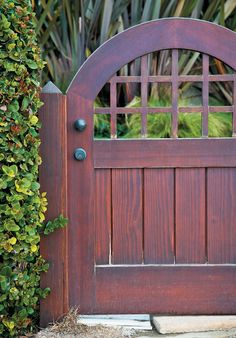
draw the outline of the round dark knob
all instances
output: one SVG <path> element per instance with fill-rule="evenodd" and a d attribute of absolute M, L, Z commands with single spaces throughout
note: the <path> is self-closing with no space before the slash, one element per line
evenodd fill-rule
<path fill-rule="evenodd" d="M 74 152 L 74 156 L 76 160 L 81 161 L 85 160 L 87 155 L 85 150 L 82 148 L 77 148 Z"/>
<path fill-rule="evenodd" d="M 83 119 L 77 119 L 74 123 L 74 125 L 75 129 L 81 132 L 86 128 L 87 124 L 85 120 Z"/>

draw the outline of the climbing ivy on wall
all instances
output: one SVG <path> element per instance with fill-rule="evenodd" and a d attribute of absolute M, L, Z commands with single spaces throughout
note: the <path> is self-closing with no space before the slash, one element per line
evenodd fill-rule
<path fill-rule="evenodd" d="M 65 222 L 62 217 L 44 226 L 45 213 L 47 205 L 46 194 L 39 191 L 40 186 L 38 182 L 38 167 L 42 161 L 39 155 L 39 130 L 40 124 L 36 113 L 42 104 L 39 97 L 40 91 L 39 79 L 43 64 L 36 41 L 34 22 L 34 14 L 29 0 L 0 0 L 0 337 L 7 337 L 17 336 L 32 331 L 37 321 L 39 298 L 46 296 L 50 289 L 41 290 L 39 286 L 40 272 L 47 270 L 48 265 L 40 255 L 39 250 L 40 232 L 50 233 L 55 227 L 63 226 Z"/>

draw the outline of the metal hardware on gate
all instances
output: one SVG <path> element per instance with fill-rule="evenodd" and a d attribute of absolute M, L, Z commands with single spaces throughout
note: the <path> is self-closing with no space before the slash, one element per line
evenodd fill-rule
<path fill-rule="evenodd" d="M 86 151 L 82 148 L 77 148 L 76 150 L 75 148 L 74 155 L 75 159 L 79 161 L 81 161 L 85 160 L 87 156 Z"/>
<path fill-rule="evenodd" d="M 77 131 L 81 132 L 86 128 L 87 124 L 85 120 L 83 119 L 78 119 L 74 122 L 74 126 Z"/>

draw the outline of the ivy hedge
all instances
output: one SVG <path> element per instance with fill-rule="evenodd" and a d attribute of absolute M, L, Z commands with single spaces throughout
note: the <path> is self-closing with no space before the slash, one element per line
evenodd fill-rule
<path fill-rule="evenodd" d="M 40 143 L 39 134 L 40 124 L 36 113 L 42 104 L 40 100 L 40 73 L 44 65 L 40 57 L 40 51 L 37 45 L 34 22 L 34 14 L 29 0 L 0 0 L 0 337 L 17 337 L 27 332 L 32 332 L 37 322 L 38 316 L 39 299 L 46 296 L 50 290 L 47 288 L 43 290 L 39 288 L 40 273 L 47 270 L 48 265 L 40 255 L 39 250 L 40 232 L 49 233 L 55 228 L 65 225 L 65 220 L 61 217 L 54 221 L 44 225 L 45 213 L 47 206 L 46 193 L 40 193 L 38 179 L 38 166 L 42 163 L 39 154 L 39 147 Z"/>

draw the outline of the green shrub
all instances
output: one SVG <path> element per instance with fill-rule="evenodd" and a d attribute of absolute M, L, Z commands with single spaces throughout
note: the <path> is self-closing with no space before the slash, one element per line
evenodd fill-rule
<path fill-rule="evenodd" d="M 39 77 L 44 64 L 40 58 L 40 51 L 36 43 L 35 30 L 31 5 L 29 0 L 0 0 L 0 337 L 7 337 L 18 336 L 27 332 L 32 331 L 37 320 L 39 298 L 46 296 L 50 289 L 41 290 L 39 286 L 40 272 L 47 270 L 48 265 L 39 254 L 40 231 L 49 232 L 56 227 L 54 223 L 48 223 L 46 227 L 43 223 L 45 218 L 44 213 L 47 206 L 46 194 L 39 193 L 38 172 L 38 167 L 41 162 L 39 151 L 40 140 L 38 131 L 40 126 L 36 113 L 41 104 L 39 96 L 40 90 Z M 58 219 L 55 224 L 59 226 L 64 225 L 64 220 Z"/>
<path fill-rule="evenodd" d="M 45 1 L 39 0 L 34 0 L 35 9 L 37 14 L 37 31 L 39 39 L 47 64 L 43 76 L 43 80 L 46 84 L 50 79 L 64 92 L 67 88 L 75 74 L 86 58 L 106 40 L 125 29 L 150 20 L 171 17 L 180 17 L 200 19 L 217 23 L 233 30 L 236 30 L 236 1 L 232 0 L 161 0 L 126 0 L 104 1 L 99 0 L 87 1 L 62 0 Z M 191 73 L 196 67 L 200 58 L 196 58 L 196 53 L 191 53 L 186 57 L 181 55 L 181 69 L 185 71 L 185 75 Z M 166 66 L 171 63 L 170 53 L 168 56 L 164 50 L 158 62 L 158 68 L 159 74 L 164 74 L 166 70 Z M 149 64 L 149 71 L 155 69 L 157 65 L 157 60 L 153 57 Z M 139 75 L 138 71 L 140 67 L 135 67 L 131 75 Z M 128 66 L 124 71 L 123 75 L 127 75 Z M 224 97 L 223 93 L 220 91 L 219 96 Z"/>
<path fill-rule="evenodd" d="M 201 123 L 201 113 L 179 113 L 178 120 L 178 138 L 197 138 L 201 137 L 202 130 Z M 161 113 L 159 114 L 149 114 L 147 119 L 148 121 L 148 137 L 153 138 L 167 138 L 171 137 L 171 113 Z M 232 114 L 220 113 L 210 113 L 208 120 L 209 137 L 232 137 Z M 126 121 L 128 132 L 123 137 L 131 138 L 140 137 L 141 121 L 140 115 L 134 114 Z M 149 101 L 149 107 L 165 107 L 172 105 L 166 101 L 155 98 L 151 98 Z M 129 107 L 136 107 L 140 106 L 140 98 L 135 98 L 129 105 Z M 183 105 L 191 105 L 189 100 L 185 100 Z M 200 105 L 198 101 L 196 105 Z"/>
<path fill-rule="evenodd" d="M 197 138 L 201 137 L 202 130 L 201 121 L 201 113 L 178 113 L 178 138 Z M 148 114 L 147 119 L 147 130 L 149 138 L 171 138 L 171 113 L 161 113 L 159 114 Z M 210 113 L 208 120 L 209 137 L 232 137 L 232 114 L 223 113 L 219 112 L 220 113 Z M 117 122 L 117 135 L 121 138 L 137 138 L 141 137 L 141 114 L 136 114 L 124 115 Z M 95 136 L 97 138 L 110 138 L 110 123 L 109 116 L 104 114 L 94 116 Z M 161 99 L 157 97 L 150 97 L 148 104 L 149 107 L 164 107 L 171 106 L 171 103 L 166 100 Z M 193 99 L 184 98 L 181 103 L 185 106 L 193 104 L 197 106 L 201 105 L 198 96 Z M 133 100 L 125 107 L 141 107 L 141 101 L 140 97 L 134 97 Z M 213 101 L 209 102 L 214 105 L 222 105 L 220 102 Z M 96 106 L 99 106 L 100 102 L 96 102 Z"/>

